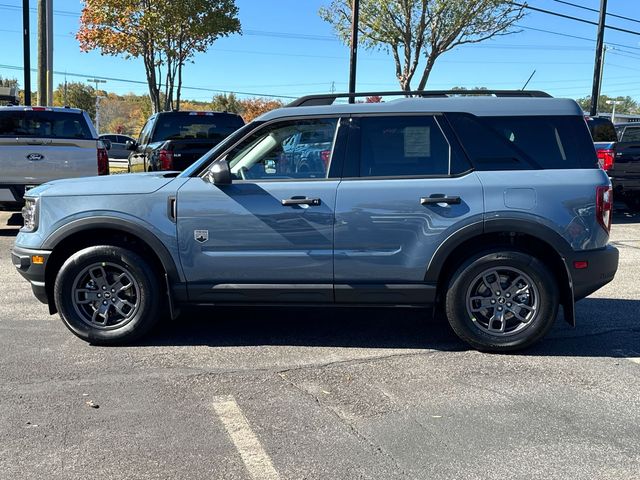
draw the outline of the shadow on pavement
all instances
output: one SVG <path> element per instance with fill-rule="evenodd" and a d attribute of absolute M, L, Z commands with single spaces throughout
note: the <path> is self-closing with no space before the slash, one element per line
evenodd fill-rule
<path fill-rule="evenodd" d="M 210 309 L 200 308 L 184 313 L 178 320 L 164 324 L 145 341 L 145 346 L 187 346 L 196 345 L 219 346 L 254 346 L 265 345 L 382 348 L 431 349 L 443 351 L 460 351 L 470 349 L 457 338 L 444 320 L 433 320 L 429 310 L 402 308 L 340 308 L 264 307 L 222 307 Z M 560 315 L 550 334 L 538 344 L 524 351 L 525 355 L 604 357 L 629 356 L 640 356 L 640 300 L 628 300 L 588 298 L 577 303 L 577 328 L 571 328 Z"/>
<path fill-rule="evenodd" d="M 264 307 L 216 307 L 191 309 L 183 313 L 178 320 L 164 324 L 146 339 L 145 346 L 180 346 L 193 345 L 226 346 L 275 345 L 372 348 L 391 348 L 457 350 L 465 350 L 465 345 L 457 339 L 445 321 L 432 319 L 431 310 L 426 309 L 398 308 Z"/>
<path fill-rule="evenodd" d="M 640 223 L 640 212 L 634 212 L 622 205 L 621 206 L 616 203 L 612 220 L 612 224 L 623 224 Z"/>

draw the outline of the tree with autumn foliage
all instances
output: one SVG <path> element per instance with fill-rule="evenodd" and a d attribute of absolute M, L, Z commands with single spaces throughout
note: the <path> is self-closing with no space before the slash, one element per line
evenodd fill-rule
<path fill-rule="evenodd" d="M 150 98 L 154 111 L 180 109 L 183 67 L 198 52 L 204 52 L 219 38 L 241 32 L 241 25 L 237 17 L 238 11 L 234 0 L 173 0 L 169 1 L 143 0 L 84 0 L 79 30 L 76 36 L 83 51 L 99 49 L 102 54 L 123 55 L 127 58 L 141 58 L 144 63 Z"/>

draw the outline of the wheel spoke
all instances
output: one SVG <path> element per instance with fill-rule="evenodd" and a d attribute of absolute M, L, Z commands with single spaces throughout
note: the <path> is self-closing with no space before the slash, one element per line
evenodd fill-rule
<path fill-rule="evenodd" d="M 530 288 L 529 284 L 523 276 L 519 275 L 510 285 L 506 290 L 505 293 L 509 293 L 513 297 L 514 297 L 525 292 Z M 518 286 L 522 281 L 523 286 Z"/>
<path fill-rule="evenodd" d="M 125 273 L 123 273 L 117 277 L 114 283 L 108 287 L 116 291 L 114 292 L 119 292 L 127 289 L 131 287 L 133 283 L 132 279 Z"/>
<path fill-rule="evenodd" d="M 516 309 L 512 308 L 507 308 L 508 311 L 512 313 L 515 317 L 517 319 L 522 323 L 529 323 L 531 319 L 524 316 Z"/>
<path fill-rule="evenodd" d="M 495 299 L 492 304 L 492 297 L 475 296 L 470 298 L 471 303 L 470 304 L 471 311 L 476 312 L 487 308 L 491 308 L 495 306 Z"/>
<path fill-rule="evenodd" d="M 502 333 L 505 331 L 506 323 L 504 316 L 505 313 L 504 310 L 496 310 L 493 316 L 489 319 L 488 329 L 493 332 Z M 496 329 L 496 323 L 498 323 L 498 327 Z"/>
<path fill-rule="evenodd" d="M 99 295 L 99 291 L 95 290 L 85 289 L 77 289 L 75 292 L 75 302 L 78 304 L 88 304 L 93 303 L 99 300 L 98 293 Z"/>
<path fill-rule="evenodd" d="M 497 293 L 495 292 L 499 292 L 503 289 L 500 284 L 500 277 L 497 271 L 493 270 L 488 272 L 483 275 L 483 280 L 486 286 L 492 291 L 492 295 Z M 494 279 L 490 280 L 491 277 L 494 277 Z"/>
<path fill-rule="evenodd" d="M 98 287 L 101 288 L 104 286 L 106 287 L 107 285 L 106 271 L 102 266 L 98 266 L 89 270 L 89 274 L 91 278 Z M 96 276 L 96 272 L 98 273 Z"/>

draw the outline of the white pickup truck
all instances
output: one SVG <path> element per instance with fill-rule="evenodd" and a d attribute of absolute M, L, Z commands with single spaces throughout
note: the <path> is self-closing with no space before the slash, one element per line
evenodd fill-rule
<path fill-rule="evenodd" d="M 0 108 L 0 209 L 16 209 L 22 207 L 24 191 L 54 179 L 101 175 L 108 174 L 108 154 L 104 143 L 100 141 L 87 113 L 82 110 L 69 108 L 9 106 Z"/>

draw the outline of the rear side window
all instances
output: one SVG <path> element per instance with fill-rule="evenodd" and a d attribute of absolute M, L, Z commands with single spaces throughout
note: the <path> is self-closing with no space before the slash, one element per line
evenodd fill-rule
<path fill-rule="evenodd" d="M 364 117 L 360 119 L 360 177 L 415 176 L 441 176 L 448 175 L 451 155 L 451 148 L 435 119 L 431 116 L 392 116 L 388 117 Z"/>
<path fill-rule="evenodd" d="M 153 135 L 153 141 L 174 140 L 203 139 L 214 140 L 218 142 L 225 138 L 243 125 L 242 119 L 238 116 L 225 114 L 203 113 L 196 113 L 192 113 L 159 115 Z"/>
<path fill-rule="evenodd" d="M 0 111 L 0 137 L 24 137 L 47 138 L 92 139 L 92 134 L 83 115 L 69 112 L 39 111 L 22 111 L 10 110 Z"/>
<path fill-rule="evenodd" d="M 477 117 L 467 114 L 447 114 L 463 146 L 478 170 L 564 169 L 597 168 L 597 160 L 593 143 L 583 117 L 573 116 L 520 116 L 498 117 Z"/>
<path fill-rule="evenodd" d="M 621 135 L 621 142 L 640 142 L 640 125 L 638 126 L 629 126 L 624 128 Z"/>
<path fill-rule="evenodd" d="M 587 124 L 594 142 L 615 142 L 618 140 L 615 128 L 613 124 L 610 120 L 603 118 L 587 118 Z"/>

